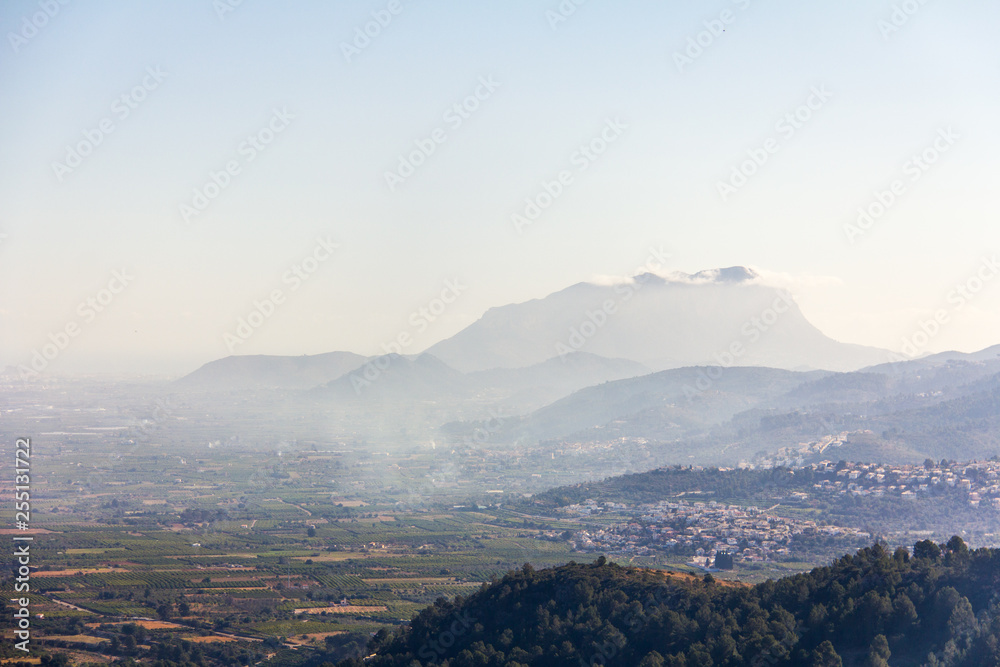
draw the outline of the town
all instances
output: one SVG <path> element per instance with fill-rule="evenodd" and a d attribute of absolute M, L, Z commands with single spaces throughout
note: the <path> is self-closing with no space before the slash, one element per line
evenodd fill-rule
<path fill-rule="evenodd" d="M 826 478 L 812 485 L 815 495 L 838 494 L 850 494 L 860 496 L 897 496 L 907 499 L 916 499 L 918 495 L 948 488 L 966 492 L 968 505 L 976 508 L 983 502 L 1000 510 L 1000 461 L 970 462 L 963 463 L 944 461 L 936 463 L 928 459 L 921 465 L 899 465 L 887 466 L 878 464 L 823 461 L 798 468 L 802 470 L 808 469 Z M 799 496 L 806 498 L 810 494 L 798 491 Z"/>
<path fill-rule="evenodd" d="M 630 521 L 580 531 L 574 534 L 570 544 L 579 551 L 596 551 L 633 556 L 648 556 L 657 551 L 694 556 L 693 565 L 710 567 L 718 554 L 733 555 L 735 562 L 771 562 L 793 556 L 794 540 L 800 536 L 820 536 L 860 544 L 870 541 L 871 534 L 858 529 L 776 516 L 756 507 L 727 505 L 713 501 L 706 502 L 666 501 L 638 506 L 631 510 L 625 505 L 617 503 L 600 504 L 590 501 L 561 508 L 561 512 L 581 517 L 609 514 L 633 514 Z"/>

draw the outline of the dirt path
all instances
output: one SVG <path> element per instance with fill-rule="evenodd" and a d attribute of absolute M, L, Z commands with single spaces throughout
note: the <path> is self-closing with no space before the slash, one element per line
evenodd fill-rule
<path fill-rule="evenodd" d="M 282 500 L 283 503 L 297 508 L 298 509 L 302 511 L 307 515 L 311 517 L 312 513 L 299 505 Z"/>
<path fill-rule="evenodd" d="M 48 598 L 53 602 L 60 605 L 67 607 L 71 609 L 92 614 L 96 614 L 96 612 L 79 607 L 69 603 L 63 601 L 53 597 Z"/>

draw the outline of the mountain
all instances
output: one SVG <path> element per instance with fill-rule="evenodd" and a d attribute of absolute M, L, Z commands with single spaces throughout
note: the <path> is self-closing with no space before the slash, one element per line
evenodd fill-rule
<path fill-rule="evenodd" d="M 808 322 L 787 292 L 765 285 L 751 269 L 733 267 L 692 274 L 676 274 L 666 277 L 647 273 L 615 285 L 579 283 L 541 299 L 489 309 L 476 323 L 426 350 L 461 372 L 528 366 L 578 350 L 606 357 L 632 360 L 655 370 L 711 364 L 848 371 L 888 360 L 890 353 L 874 348 L 840 343 L 829 338 Z"/>
<path fill-rule="evenodd" d="M 467 374 L 460 373 L 427 353 L 415 356 L 387 355 L 369 360 L 337 379 L 309 392 L 310 398 L 331 409 L 346 405 L 393 405 L 393 418 L 415 415 L 412 408 L 425 415 L 420 421 L 438 420 L 435 426 L 456 419 L 466 419 L 474 415 L 512 415 L 535 410 L 581 388 L 619 378 L 640 376 L 649 371 L 633 361 L 604 359 L 591 354 L 576 353 L 521 369 L 497 369 Z M 382 420 L 389 418 L 383 411 L 371 415 Z"/>
<path fill-rule="evenodd" d="M 268 388 L 287 389 L 305 389 L 331 381 L 356 368 L 367 359 L 363 356 L 348 352 L 332 352 L 318 355 L 286 356 L 246 355 L 229 356 L 206 364 L 175 382 L 177 388 L 190 390 L 227 391 Z"/>
<path fill-rule="evenodd" d="M 834 455 L 805 445 L 833 435 L 842 441 L 835 455 L 839 458 L 893 462 L 990 457 L 1000 451 L 1000 358 L 994 347 L 977 353 L 950 353 L 874 366 L 848 373 L 739 366 L 690 367 L 647 373 L 648 368 L 632 360 L 607 358 L 588 352 L 573 352 L 522 368 L 502 368 L 462 373 L 429 353 L 413 356 L 391 355 L 369 359 L 349 353 L 296 357 L 238 356 L 211 362 L 174 384 L 178 390 L 212 392 L 238 402 L 230 409 L 276 410 L 274 391 L 248 397 L 242 392 L 268 389 L 284 392 L 281 410 L 293 413 L 303 410 L 343 432 L 387 438 L 406 434 L 430 441 L 442 436 L 457 443 L 487 432 L 491 446 L 569 439 L 587 443 L 618 443 L 625 450 L 647 442 L 658 464 L 683 461 L 706 464 L 734 464 L 743 460 L 767 465 L 766 456 L 789 447 L 776 461 Z"/>
<path fill-rule="evenodd" d="M 1000 360 L 1000 345 L 995 345 L 980 351 L 971 353 L 965 353 L 954 351 L 945 352 L 931 355 L 920 359 L 925 362 L 932 363 L 952 361 L 967 361 L 971 362 L 988 361 L 996 361 Z"/>
<path fill-rule="evenodd" d="M 862 419 L 866 428 L 882 435 L 883 439 L 903 444 L 914 453 L 913 459 L 922 456 L 956 458 L 987 458 L 1000 454 L 1000 373 L 939 394 L 936 399 L 917 402 L 901 401 L 897 410 L 872 410 L 873 414 Z"/>
<path fill-rule="evenodd" d="M 535 409 L 582 388 L 616 379 L 640 376 L 649 373 L 648 369 L 635 362 L 619 359 L 607 359 L 591 354 L 575 353 L 524 368 L 512 369 L 495 369 L 465 374 L 458 372 L 430 353 L 413 356 L 391 354 L 371 359 L 325 386 L 323 390 L 342 397 L 391 394 L 400 399 L 434 400 L 446 397 L 479 398 L 505 404 Z"/>
<path fill-rule="evenodd" d="M 735 367 L 727 369 L 713 381 L 708 375 L 710 368 L 682 368 L 587 388 L 532 413 L 521 428 L 540 439 L 565 436 L 627 418 L 638 419 L 652 419 L 660 424 L 676 424 L 680 427 L 675 435 L 682 435 L 693 429 L 703 429 L 786 392 L 802 383 L 810 374 L 771 368 L 750 368 Z"/>
<path fill-rule="evenodd" d="M 509 414 L 529 412 L 585 387 L 623 378 L 637 377 L 649 373 L 649 369 L 636 362 L 624 359 L 609 359 L 586 353 L 573 353 L 524 368 L 514 369 L 495 369 L 463 375 L 429 354 L 410 356 L 392 354 L 368 359 L 352 353 L 336 352 L 322 355 L 293 357 L 271 356 L 232 356 L 209 363 L 174 383 L 177 389 L 228 392 L 265 389 L 303 390 L 319 389 L 311 395 L 350 401 L 361 398 L 400 401 L 469 401 L 487 402 Z"/>
<path fill-rule="evenodd" d="M 433 401 L 464 396 L 473 388 L 468 378 L 430 354 L 411 356 L 388 354 L 371 359 L 312 392 L 313 396 L 322 396 L 347 401 L 355 400 L 374 401 Z"/>
<path fill-rule="evenodd" d="M 767 665 L 818 667 L 904 665 L 948 665 L 952 667 L 977 667 L 1000 664 L 1000 617 L 995 596 L 1000 582 L 1000 549 L 970 549 L 956 536 L 944 545 L 926 541 L 892 551 L 879 543 L 809 572 L 750 586 L 690 575 L 618 566 L 601 557 L 594 564 L 570 564 L 537 572 L 527 564 L 465 598 L 439 599 L 400 630 L 377 632 L 369 646 L 370 656 L 342 661 L 340 667 L 482 666 L 567 667 L 598 664 L 613 667 L 715 666 L 736 667 Z"/>
<path fill-rule="evenodd" d="M 469 373 L 468 377 L 474 385 L 493 395 L 505 397 L 498 401 L 509 413 L 518 414 L 542 407 L 586 387 L 620 379 L 637 377 L 649 374 L 651 370 L 641 364 L 625 359 L 610 359 L 583 352 L 574 352 L 523 368 L 511 369 L 500 368 Z"/>
<path fill-rule="evenodd" d="M 870 367 L 861 371 L 843 374 L 834 374 L 802 385 L 788 394 L 780 404 L 787 406 L 803 406 L 839 403 L 843 404 L 872 402 L 892 397 L 912 395 L 920 397 L 933 397 L 954 398 L 968 392 L 976 391 L 975 383 L 1000 372 L 1000 358 L 991 358 L 987 355 L 970 354 L 964 359 L 937 355 L 920 359 Z M 981 359 L 981 361 L 970 361 L 965 359 Z"/>
<path fill-rule="evenodd" d="M 800 445 L 845 432 L 856 433 L 844 441 L 836 456 L 857 460 L 920 461 L 927 457 L 968 459 L 995 455 L 1000 447 L 1000 409 L 997 405 L 1000 360 L 977 352 L 967 357 L 990 360 L 922 359 L 877 366 L 850 373 L 810 372 L 748 367 L 699 367 L 676 369 L 589 386 L 521 417 L 508 417 L 488 428 L 493 443 L 567 439 L 596 443 L 640 439 L 654 443 L 667 461 L 731 464 L 788 446 L 801 451 Z M 450 422 L 440 427 L 448 437 L 459 440 L 483 428 L 482 422 Z"/>
<path fill-rule="evenodd" d="M 655 422 L 654 429 L 671 424 L 677 428 L 675 435 L 689 434 L 726 420 L 738 413 L 786 393 L 807 380 L 823 373 L 818 371 L 808 373 L 766 368 L 736 367 L 726 369 L 713 379 L 708 375 L 717 369 L 696 367 L 664 371 L 636 378 L 622 380 L 585 388 L 534 412 L 521 420 L 511 422 L 507 436 L 540 439 L 563 437 L 620 420 L 648 418 Z"/>

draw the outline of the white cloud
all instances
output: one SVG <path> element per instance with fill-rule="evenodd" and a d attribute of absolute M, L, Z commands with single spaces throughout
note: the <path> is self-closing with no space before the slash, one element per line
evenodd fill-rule
<path fill-rule="evenodd" d="M 840 277 L 805 274 L 792 274 L 784 272 L 778 272 L 752 267 L 758 275 L 756 282 L 762 284 L 785 289 L 795 295 L 802 292 L 818 288 L 831 287 L 839 287 L 845 283 Z"/>

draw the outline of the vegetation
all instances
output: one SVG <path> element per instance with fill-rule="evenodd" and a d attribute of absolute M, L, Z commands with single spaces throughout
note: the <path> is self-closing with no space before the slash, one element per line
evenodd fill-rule
<path fill-rule="evenodd" d="M 814 484 L 838 480 L 835 470 L 820 473 L 808 468 L 791 469 L 786 467 L 759 470 L 680 466 L 670 466 L 646 472 L 613 477 L 600 482 L 584 483 L 552 489 L 521 502 L 522 507 L 536 511 L 548 510 L 590 499 L 632 504 L 649 503 L 676 497 L 769 507 L 779 502 L 785 511 L 802 510 L 821 516 L 830 523 L 862 527 L 883 535 L 898 531 L 936 531 L 947 537 L 959 526 L 971 532 L 990 533 L 1000 530 L 1000 513 L 990 505 L 970 506 L 967 491 L 940 485 L 915 500 L 907 500 L 900 497 L 855 496 L 851 494 L 815 493 Z M 896 483 L 890 472 L 884 484 Z M 809 498 L 797 499 L 795 493 L 807 493 Z M 969 471 L 969 477 L 975 477 L 975 471 Z"/>
<path fill-rule="evenodd" d="M 94 399 L 71 388 L 21 395 L 5 413 L 9 431 L 65 433 L 38 441 L 32 462 L 31 656 L 46 664 L 106 662 L 106 655 L 123 665 L 319 665 L 368 656 L 371 634 L 380 633 L 374 646 L 390 657 L 403 627 L 415 617 L 413 633 L 434 619 L 435 610 L 459 609 L 467 596 L 526 561 L 539 569 L 597 557 L 613 547 L 593 545 L 594 555 L 581 556 L 574 535 L 635 523 L 642 534 L 652 521 L 645 521 L 633 505 L 675 498 L 755 505 L 767 513 L 816 523 L 817 531 L 799 534 L 789 543 L 790 551 L 762 561 L 743 558 L 760 536 L 738 535 L 718 548 L 735 555 L 734 569 L 712 573 L 712 584 L 688 575 L 670 575 L 604 566 L 625 595 L 655 617 L 656 606 L 679 603 L 677 614 L 709 594 L 708 609 L 729 620 L 728 601 L 714 595 L 737 596 L 752 589 L 732 579 L 750 583 L 801 572 L 838 558 L 864 542 L 836 540 L 824 531 L 824 521 L 855 527 L 898 544 L 960 532 L 978 545 L 996 545 L 996 507 L 970 507 L 967 492 L 946 487 L 906 502 L 897 498 L 795 498 L 823 478 L 784 469 L 760 472 L 675 467 L 605 482 L 543 490 L 627 470 L 653 468 L 647 455 L 674 445 L 623 440 L 494 450 L 474 444 L 435 448 L 386 446 L 386 451 L 352 437 L 330 438 L 327 421 L 314 428 L 306 415 L 277 430 L 267 409 L 206 414 L 202 402 L 169 403 L 169 415 L 143 410 L 141 393 L 116 388 Z M 599 625 L 562 604 L 573 597 L 552 581 L 554 609 L 543 603 L 578 660 L 625 664 L 702 664 L 685 648 L 587 654 L 589 632 L 605 647 L 605 619 L 627 638 L 630 646 L 647 631 L 607 616 L 594 566 L 577 566 L 592 587 Z M 516 625 L 498 626 L 499 638 L 487 637 L 495 623 L 509 619 L 484 613 L 468 628 L 454 627 L 470 637 L 478 622 L 484 653 L 488 643 L 508 662 L 499 664 L 537 664 L 536 657 L 514 655 L 514 646 L 531 646 L 531 633 L 514 637 Z M 692 547 L 644 550 L 642 539 L 631 549 L 629 564 L 691 572 Z M 796 647 L 849 664 L 857 658 L 838 637 L 796 637 Z M 587 515 L 555 509 L 564 504 L 594 498 L 625 500 L 631 507 Z M 715 630 L 678 629 L 677 647 L 701 644 L 716 663 Z M 904 666 L 899 629 L 884 629 L 885 643 L 869 648 Z M 425 666 L 450 658 L 418 643 L 412 659 Z M 956 639 L 954 650 L 931 643 L 912 665 L 927 661 L 927 654 L 972 649 Z M 989 608 L 959 583 L 951 584 L 979 615 Z M 517 575 L 532 590 L 558 569 Z M 942 572 L 951 567 L 948 549 L 924 557 Z M 12 570 L 0 573 L 2 599 L 14 598 Z M 875 529 L 896 524 L 933 532 L 892 535 Z M 729 633 L 744 658 L 755 645 L 733 629 Z M 0 659 L 24 658 L 4 641 Z M 642 589 L 669 590 L 674 597 L 648 598 Z M 521 608 L 511 618 L 533 618 L 538 606 Z M 776 622 L 765 598 L 756 598 L 770 624 Z M 687 519 L 655 523 L 660 527 L 687 528 Z M 911 599 L 921 615 L 935 603 Z M 493 598 L 499 614 L 513 598 Z M 833 621 L 841 622 L 830 602 L 822 602 Z M 801 610 L 781 602 L 781 607 L 799 619 Z M 87 405 L 108 405 L 99 411 L 80 410 Z"/>
<path fill-rule="evenodd" d="M 364 661 L 353 659 L 342 662 L 340 667 L 412 667 L 435 665 L 446 667 L 500 667 L 604 665 L 611 667 L 782 665 L 812 666 L 857 665 L 916 665 L 960 667 L 1000 664 L 1000 550 L 982 549 L 972 551 L 956 536 L 945 544 L 916 543 L 912 555 L 904 548 L 891 553 L 880 543 L 805 574 L 751 586 L 724 584 L 709 577 L 664 577 L 662 573 L 617 566 L 601 559 L 590 565 L 571 564 L 539 572 L 527 565 L 465 599 L 439 600 L 415 617 L 410 626 L 394 633 L 380 632 L 369 647 L 379 655 Z"/>

